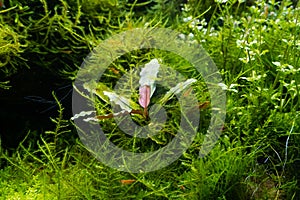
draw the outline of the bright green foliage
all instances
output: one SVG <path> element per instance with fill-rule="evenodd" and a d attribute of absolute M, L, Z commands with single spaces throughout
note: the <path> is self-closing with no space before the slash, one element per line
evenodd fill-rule
<path fill-rule="evenodd" d="M 98 162 L 83 146 L 68 119 L 64 118 L 62 106 L 56 98 L 59 109 L 58 117 L 52 120 L 57 128 L 41 136 L 39 141 L 30 141 L 30 134 L 11 155 L 1 149 L 0 154 L 1 165 L 0 178 L 0 199 L 225 199 L 297 199 L 300 195 L 299 150 L 300 138 L 299 91 L 300 83 L 300 6 L 291 7 L 292 1 L 285 0 L 281 3 L 273 1 L 222 1 L 199 1 L 191 0 L 186 3 L 175 1 L 156 0 L 152 1 L 58 0 L 6 0 L 6 8 L 0 9 L 0 88 L 7 88 L 9 84 L 9 77 L 23 67 L 47 69 L 63 79 L 74 80 L 76 71 L 91 49 L 104 39 L 116 33 L 138 27 L 169 27 L 180 31 L 187 35 L 182 35 L 189 43 L 200 42 L 219 68 L 225 83 L 224 88 L 227 92 L 227 119 L 221 137 L 209 155 L 201 159 L 197 158 L 210 120 L 211 110 L 209 105 L 201 108 L 201 121 L 198 133 L 189 149 L 175 162 L 163 169 L 150 173 L 130 174 L 111 169 Z M 161 58 L 165 64 L 175 69 L 185 76 L 196 78 L 199 84 L 193 87 L 200 104 L 209 100 L 209 93 L 199 74 L 183 59 L 171 53 L 154 50 L 139 50 L 123 56 L 110 65 L 99 82 L 90 86 L 109 91 L 123 74 L 130 72 L 154 58 Z M 153 151 L 166 145 L 173 137 L 178 124 L 180 112 L 177 100 L 172 98 L 168 103 L 166 108 L 170 120 L 161 133 L 146 140 L 127 136 L 116 128 L 116 122 L 112 119 L 106 119 L 99 122 L 107 136 L 120 147 L 130 151 L 140 152 Z M 94 98 L 97 115 L 103 115 L 112 112 L 107 98 L 99 91 L 93 91 L 99 96 Z M 167 90 L 158 86 L 156 92 L 150 100 L 154 102 L 163 97 Z M 138 103 L 137 86 L 128 82 L 125 89 L 135 92 L 131 99 Z M 140 124 L 148 124 L 142 117 L 132 116 L 133 120 Z M 125 186 L 120 180 L 137 180 Z"/>
<path fill-rule="evenodd" d="M 0 88 L 8 89 L 9 87 L 6 85 L 9 84 L 9 81 L 1 81 L 1 80 L 5 79 L 12 74 L 17 70 L 18 66 L 17 60 L 21 60 L 22 59 L 20 55 L 23 51 L 23 50 L 26 45 L 21 43 L 25 41 L 24 40 L 23 37 L 16 32 L 9 26 L 1 22 L 0 25 L 0 77 L 3 77 L 0 81 Z"/>

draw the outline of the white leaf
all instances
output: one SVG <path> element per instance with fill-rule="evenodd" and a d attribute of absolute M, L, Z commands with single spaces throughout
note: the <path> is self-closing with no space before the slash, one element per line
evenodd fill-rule
<path fill-rule="evenodd" d="M 82 120 L 86 122 L 93 121 L 97 122 L 100 121 L 96 118 L 94 117 L 90 117 Z"/>
<path fill-rule="evenodd" d="M 72 120 L 76 119 L 80 117 L 82 117 L 93 114 L 94 113 L 96 113 L 96 111 L 82 111 L 79 113 L 74 115 L 71 119 Z"/>
<path fill-rule="evenodd" d="M 226 90 L 224 91 L 228 90 L 228 86 L 223 83 L 218 83 L 218 87 L 219 86 L 223 89 L 221 90 Z"/>
<path fill-rule="evenodd" d="M 143 67 L 140 73 L 140 78 L 139 83 L 141 88 L 142 87 L 146 85 L 150 86 L 151 90 L 150 98 L 152 96 L 156 88 L 155 83 L 159 69 L 160 65 L 157 59 L 152 59 L 149 63 L 145 64 L 145 65 L 144 69 Z"/>
<path fill-rule="evenodd" d="M 167 94 L 170 93 L 178 94 L 179 93 L 185 89 L 187 87 L 198 80 L 192 78 L 185 81 L 186 82 L 181 82 L 179 83 L 174 87 L 169 90 Z"/>
<path fill-rule="evenodd" d="M 110 101 L 120 106 L 121 108 L 122 109 L 128 112 L 131 112 L 132 110 L 132 108 L 130 106 L 130 101 L 124 97 L 116 94 L 113 92 L 111 92 L 103 91 L 103 94 L 109 97 Z"/>
<path fill-rule="evenodd" d="M 275 66 L 280 67 L 281 65 L 281 63 L 276 61 L 274 62 L 272 62 Z"/>
<path fill-rule="evenodd" d="M 172 95 L 177 94 L 184 90 L 187 87 L 198 80 L 192 78 L 185 81 L 186 82 L 181 82 L 176 85 L 176 86 L 171 88 L 164 96 L 161 100 L 162 103 L 164 103 L 169 100 Z"/>

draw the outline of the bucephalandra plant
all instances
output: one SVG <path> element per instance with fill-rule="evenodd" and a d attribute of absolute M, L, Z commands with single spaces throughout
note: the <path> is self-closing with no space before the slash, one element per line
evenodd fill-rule
<path fill-rule="evenodd" d="M 125 114 L 137 114 L 141 115 L 145 118 L 149 118 L 148 108 L 152 97 L 156 89 L 156 83 L 157 75 L 159 72 L 160 64 L 158 59 L 152 59 L 149 63 L 145 64 L 140 73 L 139 86 L 139 105 L 130 99 L 118 94 L 111 90 L 107 87 L 100 83 L 101 88 L 95 88 L 93 91 L 101 100 L 107 103 L 109 102 L 120 107 L 121 111 L 116 113 L 112 113 L 105 115 L 98 115 L 94 117 L 84 119 L 84 121 L 88 121 L 92 120 L 95 121 L 103 119 L 116 117 Z M 163 105 L 175 95 L 179 94 L 192 84 L 198 80 L 191 78 L 179 83 L 173 87 L 159 100 L 159 104 Z M 73 120 L 77 118 L 81 117 L 95 113 L 95 111 L 82 111 L 81 113 L 74 115 L 71 119 Z M 90 90 L 89 86 L 87 83 L 85 89 Z M 144 109 L 142 110 L 139 109 L 140 105 Z"/>

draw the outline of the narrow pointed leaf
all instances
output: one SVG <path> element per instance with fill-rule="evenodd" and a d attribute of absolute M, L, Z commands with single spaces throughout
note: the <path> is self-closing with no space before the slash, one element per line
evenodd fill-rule
<path fill-rule="evenodd" d="M 197 81 L 197 80 L 192 78 L 187 80 L 184 82 L 178 83 L 175 87 L 171 88 L 169 92 L 168 93 L 170 92 L 171 93 L 177 94 L 184 90 L 184 89 L 193 83 Z"/>
<path fill-rule="evenodd" d="M 164 103 L 168 101 L 173 95 L 178 94 L 184 90 L 185 88 L 189 86 L 193 83 L 197 81 L 197 80 L 192 78 L 185 81 L 186 82 L 181 82 L 176 85 L 176 86 L 171 88 L 165 95 L 161 100 L 161 103 Z"/>
<path fill-rule="evenodd" d="M 104 91 L 108 92 L 112 92 L 113 93 L 112 89 L 107 86 L 104 84 L 100 82 L 99 83 L 93 82 L 88 82 L 90 83 L 86 83 L 83 85 L 86 90 L 90 92 L 91 92 L 96 95 L 102 100 L 107 103 L 111 102 L 110 101 L 110 99 L 106 94 L 105 96 Z M 138 103 L 135 102 L 130 99 L 129 100 L 129 106 L 134 109 L 138 109 L 139 107 Z M 123 98 L 125 98 L 124 96 Z"/>
<path fill-rule="evenodd" d="M 88 115 L 94 114 L 97 112 L 95 111 L 81 111 L 80 113 L 76 114 L 72 117 L 71 116 L 71 120 L 72 120 L 76 119 L 80 117 L 84 117 Z"/>
<path fill-rule="evenodd" d="M 86 90 L 92 93 L 97 95 L 100 99 L 107 103 L 109 102 L 109 98 L 105 95 L 104 96 L 103 91 L 109 91 L 110 93 L 111 89 L 104 84 L 100 82 L 98 84 L 96 81 L 92 81 L 90 82 L 84 83 L 83 86 Z"/>
<path fill-rule="evenodd" d="M 132 110 L 131 106 L 130 105 L 130 101 L 124 97 L 116 94 L 113 92 L 103 91 L 103 94 L 109 97 L 110 101 L 120 106 L 121 108 L 122 109 L 128 112 L 131 112 Z"/>
<path fill-rule="evenodd" d="M 94 94 L 95 94 L 105 102 L 108 103 L 110 99 L 109 99 L 107 95 L 104 94 L 104 90 L 105 91 L 111 92 L 111 89 L 104 84 L 100 82 L 99 84 L 98 82 L 96 89 L 95 87 Z"/>

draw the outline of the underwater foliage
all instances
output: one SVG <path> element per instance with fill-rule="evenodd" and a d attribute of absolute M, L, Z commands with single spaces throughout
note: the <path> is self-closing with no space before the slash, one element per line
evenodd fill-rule
<path fill-rule="evenodd" d="M 300 9 L 296 1 L 208 0 L 13 0 L 0 1 L 0 122 L 0 143 L 5 149 L 0 146 L 0 199 L 269 199 L 297 199 L 300 194 L 299 149 L 300 69 Z M 167 167 L 154 172 L 137 174 L 120 172 L 110 168 L 97 161 L 88 151 L 79 139 L 71 119 L 71 101 L 72 83 L 76 77 L 77 71 L 88 54 L 102 41 L 115 34 L 139 27 L 163 27 L 175 29 L 183 33 L 179 35 L 184 43 L 200 43 L 217 65 L 224 80 L 220 87 L 227 92 L 227 114 L 223 133 L 212 151 L 204 159 L 199 159 L 199 150 L 211 118 L 210 98 L 205 84 L 194 79 L 187 79 L 168 89 L 152 82 L 145 84 L 136 84 L 133 88 L 127 80 L 128 89 L 133 89 L 132 102 L 115 95 L 111 89 L 120 77 L 155 58 L 161 58 L 164 64 L 168 64 L 184 75 L 202 79 L 188 63 L 170 52 L 139 50 L 122 56 L 113 62 L 96 85 L 97 90 L 91 92 L 95 97 L 95 110 L 75 113 L 72 119 L 83 117 L 103 126 L 107 136 L 120 147 L 132 151 L 151 151 L 164 146 L 174 137 L 174 131 L 179 121 L 180 110 L 174 94 L 193 84 L 193 90 L 199 100 L 200 118 L 201 123 L 197 135 L 189 148 L 178 160 Z M 147 140 L 129 137 L 116 129 L 116 123 L 113 118 L 114 111 L 109 104 L 112 99 L 124 110 L 130 111 L 138 109 L 142 111 L 158 102 L 169 102 L 166 106 L 166 114 L 171 125 Z M 150 122 L 139 114 L 133 112 L 132 119 L 142 125 Z M 15 148 L 10 148 L 9 142 L 15 142 Z M 161 77 L 158 72 L 158 79 L 166 81 L 165 76 Z M 188 95 L 191 91 L 187 89 L 183 94 Z"/>
<path fill-rule="evenodd" d="M 21 43 L 24 42 L 22 35 L 20 35 L 14 31 L 11 27 L 3 23 L 0 23 L 0 88 L 8 89 L 9 87 L 6 85 L 10 83 L 9 82 L 6 78 L 10 76 L 11 74 L 15 73 L 18 67 L 18 61 L 22 60 L 21 56 L 20 55 L 23 51 L 26 45 Z"/>

